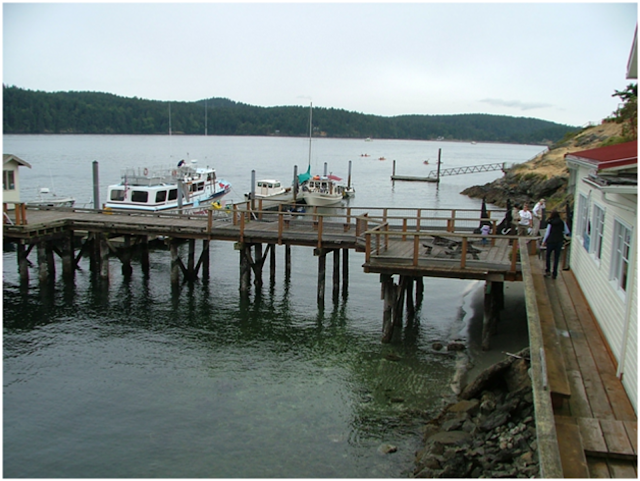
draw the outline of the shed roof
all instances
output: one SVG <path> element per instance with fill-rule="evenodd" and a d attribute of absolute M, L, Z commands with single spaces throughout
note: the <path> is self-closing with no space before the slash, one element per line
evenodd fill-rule
<path fill-rule="evenodd" d="M 27 162 L 12 154 L 3 154 L 3 165 L 8 163 L 12 161 L 14 161 L 19 165 L 25 166 L 31 169 L 31 165 Z"/>
<path fill-rule="evenodd" d="M 594 168 L 598 171 L 609 169 L 622 169 L 626 168 L 637 167 L 637 141 L 633 141 L 614 145 L 565 154 L 565 161 L 581 164 L 589 167 Z"/>

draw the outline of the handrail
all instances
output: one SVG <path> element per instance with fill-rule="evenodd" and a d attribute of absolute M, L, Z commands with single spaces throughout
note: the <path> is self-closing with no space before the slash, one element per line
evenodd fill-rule
<path fill-rule="evenodd" d="M 466 268 L 466 258 L 468 251 L 468 247 L 469 239 L 480 239 L 485 238 L 491 241 L 493 246 L 498 238 L 512 241 L 510 272 L 515 273 L 517 270 L 517 265 L 519 241 L 524 240 L 526 250 L 528 242 L 539 240 L 541 236 L 521 238 L 517 236 L 498 235 L 492 234 L 487 235 L 467 233 L 461 233 L 437 231 L 417 231 L 413 232 L 388 230 L 388 223 L 378 226 L 365 232 L 365 263 L 371 262 L 371 255 L 378 255 L 382 252 L 388 250 L 389 240 L 390 237 L 404 238 L 409 235 L 414 237 L 413 243 L 412 266 L 417 267 L 418 263 L 420 244 L 420 239 L 435 236 L 442 236 L 459 238 L 461 243 L 460 269 Z M 373 235 L 376 240 L 376 248 L 372 248 L 371 244 Z M 384 242 L 380 241 L 381 236 L 384 236 Z"/>

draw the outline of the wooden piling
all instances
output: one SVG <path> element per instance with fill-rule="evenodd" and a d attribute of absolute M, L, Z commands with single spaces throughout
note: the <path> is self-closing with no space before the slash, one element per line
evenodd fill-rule
<path fill-rule="evenodd" d="M 317 301 L 318 307 L 322 308 L 324 307 L 325 291 L 326 264 L 326 253 L 324 250 L 318 249 L 318 274 L 317 297 Z"/>
<path fill-rule="evenodd" d="M 120 257 L 122 274 L 125 279 L 129 279 L 131 277 L 133 270 L 131 264 L 131 235 L 125 235 L 123 248 Z"/>
<path fill-rule="evenodd" d="M 32 246 L 28 248 L 21 242 L 17 242 L 17 254 L 18 268 L 21 286 L 27 286 L 29 282 L 28 257 L 28 255 Z"/>
<path fill-rule="evenodd" d="M 40 241 L 37 245 L 37 250 L 38 274 L 39 282 L 42 284 L 47 283 L 48 279 L 49 272 L 48 271 L 46 251 L 46 241 Z"/>
<path fill-rule="evenodd" d="M 73 281 L 75 275 L 75 271 L 76 263 L 75 265 L 74 244 L 74 238 L 73 231 L 69 231 L 62 240 L 62 260 L 63 278 L 66 282 Z"/>
<path fill-rule="evenodd" d="M 202 264 L 202 278 L 207 281 L 210 277 L 210 240 L 204 239 L 202 243 L 201 266 Z M 196 272 L 199 270 L 196 268 Z"/>
<path fill-rule="evenodd" d="M 148 278 L 150 270 L 149 247 L 148 236 L 143 235 L 138 238 L 138 246 L 140 258 L 141 267 L 144 278 Z"/>
<path fill-rule="evenodd" d="M 105 280 L 109 280 L 109 247 L 107 241 L 103 236 L 99 236 L 99 250 L 100 254 L 99 267 L 99 273 L 100 279 Z"/>
<path fill-rule="evenodd" d="M 349 249 L 346 248 L 342 249 L 343 254 L 342 259 L 342 294 L 343 298 L 348 297 L 349 277 Z"/>
<path fill-rule="evenodd" d="M 240 290 L 241 294 L 245 295 L 249 293 L 251 277 L 251 246 L 243 243 L 238 243 L 237 247 L 240 253 Z"/>
<path fill-rule="evenodd" d="M 339 296 L 340 290 L 340 249 L 333 249 L 333 285 L 332 294 L 334 302 L 337 302 Z"/>
<path fill-rule="evenodd" d="M 170 269 L 170 273 L 171 283 L 174 287 L 179 285 L 180 281 L 180 267 L 178 249 L 178 242 L 174 239 L 170 239 L 169 244 L 171 260 Z"/>
<path fill-rule="evenodd" d="M 255 256 L 254 258 L 255 260 L 252 266 L 255 275 L 254 284 L 257 288 L 261 288 L 263 284 L 262 273 L 262 269 L 264 261 L 263 254 L 263 247 L 261 243 L 256 243 L 254 246 Z"/>
<path fill-rule="evenodd" d="M 276 273 L 276 245 L 274 244 L 269 244 L 267 249 L 270 249 L 270 280 L 271 284 L 275 283 Z"/>
<path fill-rule="evenodd" d="M 498 314 L 500 306 L 501 286 L 502 283 L 487 280 L 485 283 L 484 308 L 483 319 L 482 342 L 482 350 L 490 350 L 490 339 L 491 335 L 496 333 L 497 329 Z"/>
<path fill-rule="evenodd" d="M 285 277 L 288 281 L 291 275 L 291 246 L 287 244 L 286 246 L 285 244 Z"/>
<path fill-rule="evenodd" d="M 197 278 L 197 274 L 195 270 L 195 239 L 188 239 L 188 249 L 187 272 L 187 280 L 193 281 Z"/>
<path fill-rule="evenodd" d="M 383 334 L 381 342 L 385 343 L 389 343 L 391 340 L 393 332 L 393 307 L 395 303 L 395 297 L 396 291 L 392 276 L 387 274 L 380 274 L 380 280 L 382 285 L 383 311 L 383 323 L 382 330 Z"/>

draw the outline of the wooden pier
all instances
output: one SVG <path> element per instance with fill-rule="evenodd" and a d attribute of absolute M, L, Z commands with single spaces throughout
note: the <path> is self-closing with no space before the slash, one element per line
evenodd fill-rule
<path fill-rule="evenodd" d="M 536 257 L 537 239 L 474 234 L 481 220 L 491 224 L 493 234 L 503 214 L 489 211 L 482 220 L 478 210 L 345 207 L 330 214 L 289 212 L 292 206 L 281 205 L 278 211 L 257 210 L 248 203 L 235 205 L 230 210 L 209 210 L 201 214 L 116 212 L 107 210 L 80 209 L 28 208 L 21 204 L 5 215 L 4 240 L 15 242 L 21 283 L 29 286 L 28 257 L 35 247 L 40 285 L 47 283 L 55 276 L 55 254 L 62 259 L 63 279 L 72 281 L 81 256 L 88 254 L 93 275 L 108 284 L 110 258 L 119 259 L 124 277 L 132 275 L 132 251 L 138 250 L 142 272 L 149 276 L 149 239 L 162 239 L 171 251 L 171 284 L 209 277 L 209 242 L 231 241 L 239 252 L 241 296 L 249 293 L 252 274 L 256 285 L 261 285 L 264 262 L 269 258 L 272 278 L 275 274 L 275 249 L 284 245 L 286 270 L 290 271 L 290 246 L 309 246 L 318 260 L 317 306 L 323 308 L 327 255 L 333 255 L 333 293 L 348 289 L 348 251 L 364 254 L 363 272 L 380 274 L 383 342 L 391 341 L 395 328 L 402 327 L 405 305 L 410 316 L 424 293 L 422 280 L 424 276 L 485 280 L 483 348 L 490 349 L 490 336 L 496 329 L 503 302 L 503 286 L 506 281 L 523 281 L 525 288 L 531 357 L 530 361 L 541 477 L 637 477 L 637 419 L 606 350 L 606 345 L 571 273 L 565 272 L 556 280 L 542 278 L 541 260 Z M 180 259 L 178 245 L 187 242 L 187 259 Z M 196 241 L 203 242 L 197 258 Z"/>

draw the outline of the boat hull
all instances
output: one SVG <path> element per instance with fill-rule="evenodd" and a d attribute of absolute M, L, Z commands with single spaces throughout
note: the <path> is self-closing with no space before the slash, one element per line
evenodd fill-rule
<path fill-rule="evenodd" d="M 340 204 L 343 198 L 342 194 L 327 194 L 315 192 L 306 192 L 302 194 L 302 198 L 307 205 L 314 206 L 330 206 Z"/>

